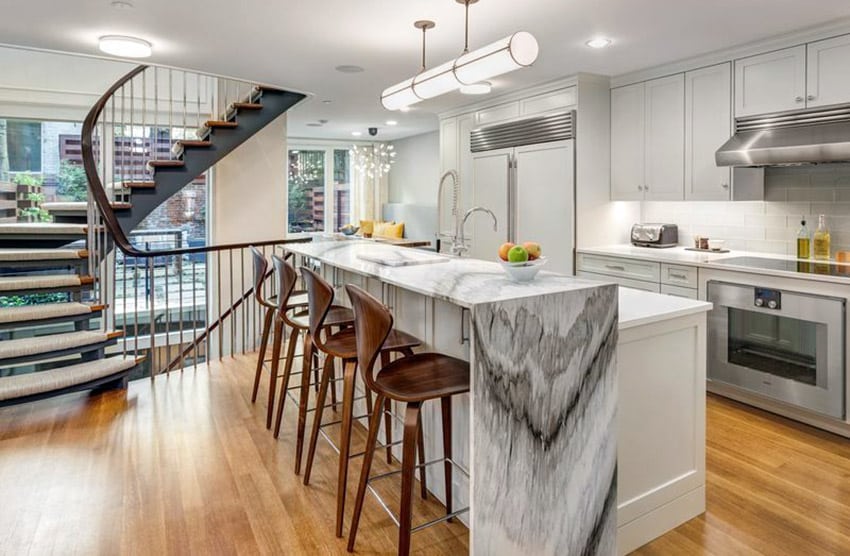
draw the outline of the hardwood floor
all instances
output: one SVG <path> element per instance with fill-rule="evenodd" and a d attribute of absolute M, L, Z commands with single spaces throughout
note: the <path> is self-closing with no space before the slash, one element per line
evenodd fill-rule
<path fill-rule="evenodd" d="M 709 396 L 707 411 L 707 513 L 686 523 L 633 553 L 641 555 L 741 555 L 752 554 L 801 556 L 808 555 L 850 555 L 850 440 L 828 433 L 716 396 Z"/>
<path fill-rule="evenodd" d="M 289 403 L 279 441 L 265 427 L 265 402 L 249 403 L 256 357 L 245 356 L 156 379 L 132 382 L 128 392 L 71 396 L 0 410 L 0 554 L 345 554 L 345 540 L 334 537 L 336 456 L 325 441 L 320 441 L 310 487 L 305 487 L 293 473 L 295 404 Z M 371 495 L 365 502 L 357 546 L 359 554 L 396 554 L 397 529 Z M 455 524 L 440 524 L 413 535 L 414 554 L 456 554 L 468 552 L 468 530 L 456 520 Z M 419 501 L 414 509 L 414 524 L 441 516 L 444 509 L 436 503 Z M 397 480 L 389 479 L 376 483 L 394 510 L 398 507 Z M 365 442 L 364 430 L 355 430 L 354 450 L 359 451 Z M 360 459 L 352 461 L 352 477 L 359 477 Z M 374 473 L 388 469 L 375 458 Z M 348 499 L 353 501 L 357 482 L 353 479 Z"/>
<path fill-rule="evenodd" d="M 265 428 L 265 404 L 249 404 L 254 358 L 247 355 L 150 381 L 134 381 L 127 393 L 83 394 L 0 410 L 0 554 L 345 554 L 345 542 L 333 536 L 335 500 L 336 458 L 326 443 L 320 442 L 311 486 L 305 487 L 293 473 L 294 404 L 289 404 L 279 442 Z M 712 395 L 708 403 L 708 512 L 635 552 L 642 555 L 771 555 L 850 554 L 850 441 Z M 359 554 L 396 554 L 396 528 L 374 500 L 367 496 L 358 542 Z M 468 550 L 468 532 L 460 523 L 436 525 L 413 536 L 413 550 L 420 554 L 465 554 Z M 414 511 L 415 520 L 424 521 L 440 515 L 441 505 L 419 502 Z M 377 483 L 397 508 L 397 482 L 390 480 Z M 357 429 L 355 450 L 364 443 L 363 429 Z M 359 460 L 351 465 L 355 477 L 359 471 Z"/>

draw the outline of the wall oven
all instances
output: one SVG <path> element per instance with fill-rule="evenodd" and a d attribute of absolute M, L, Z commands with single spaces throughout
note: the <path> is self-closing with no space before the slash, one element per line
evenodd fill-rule
<path fill-rule="evenodd" d="M 845 299 L 710 280 L 707 284 L 707 299 L 715 305 L 709 316 L 708 361 L 708 376 L 710 380 L 724 383 L 841 420 L 845 417 Z"/>

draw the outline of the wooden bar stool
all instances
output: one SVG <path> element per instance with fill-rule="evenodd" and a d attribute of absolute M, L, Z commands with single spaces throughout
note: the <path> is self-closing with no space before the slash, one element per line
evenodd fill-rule
<path fill-rule="evenodd" d="M 379 420 L 386 410 L 383 400 L 372 409 L 372 392 L 367 388 L 364 397 L 367 407 L 367 415 L 354 417 L 355 387 L 355 378 L 357 366 L 357 349 L 355 332 L 351 328 L 324 336 L 321 332 L 325 325 L 326 315 L 334 300 L 334 289 L 320 275 L 307 268 L 302 268 L 302 275 L 308 294 L 310 318 L 310 328 L 314 344 L 325 356 L 320 389 L 317 399 L 303 484 L 308 484 L 320 429 L 324 426 L 341 423 L 339 445 L 335 447 L 339 453 L 337 496 L 336 535 L 341 538 L 343 532 L 343 522 L 349 463 L 350 459 L 364 454 L 350 454 L 352 424 L 355 419 L 376 415 Z M 341 420 L 323 425 L 322 420 L 327 391 L 332 379 L 335 359 L 341 360 L 343 365 L 343 391 Z M 404 332 L 390 329 L 376 348 L 376 352 L 387 353 L 395 352 L 407 356 L 413 356 L 412 348 L 422 344 L 418 339 Z M 424 463 L 424 444 L 420 430 L 419 439 L 419 456 Z M 426 496 L 424 469 L 421 476 L 422 496 Z M 391 432 L 388 427 L 386 449 L 391 450 Z M 367 450 L 374 450 L 376 446 L 370 445 Z"/>
<path fill-rule="evenodd" d="M 389 310 L 367 292 L 353 285 L 347 285 L 346 289 L 354 308 L 357 355 L 362 374 L 367 384 L 377 395 L 376 404 L 379 408 L 387 399 L 406 403 L 404 423 L 400 515 L 397 521 L 399 528 L 398 555 L 409 555 L 411 533 L 429 525 L 452 518 L 467 509 L 453 512 L 451 480 L 453 462 L 451 458 L 451 396 L 468 392 L 470 388 L 469 364 L 465 361 L 437 353 L 421 353 L 394 361 L 373 374 L 373 368 L 382 345 L 392 329 L 393 318 Z M 415 465 L 414 458 L 420 422 L 420 407 L 423 402 L 437 399 L 441 400 L 444 458 L 431 463 L 443 462 L 446 494 L 446 516 L 430 523 L 412 528 L 412 495 L 414 470 L 417 466 L 424 470 L 425 464 Z M 380 414 L 376 411 L 371 417 L 365 454 L 355 504 L 347 549 L 353 551 L 365 494 L 371 480 L 389 476 L 385 474 L 370 478 L 372 459 L 380 424 Z"/>
<path fill-rule="evenodd" d="M 302 384 L 309 386 L 310 370 L 315 370 L 313 386 L 319 387 L 318 365 L 312 364 L 318 355 L 314 349 L 309 328 L 309 309 L 304 309 L 302 305 L 293 311 L 287 301 L 296 286 L 298 276 L 296 270 L 290 263 L 274 254 L 272 259 L 278 279 L 281 293 L 278 298 L 277 315 L 272 360 L 272 375 L 276 376 L 279 365 L 284 324 L 291 328 L 285 359 L 280 401 L 278 405 L 273 437 L 279 437 L 286 398 L 291 395 L 292 390 L 302 390 L 301 385 L 289 387 L 290 376 L 300 374 L 292 372 L 299 335 L 304 334 L 302 357 Z M 327 328 L 335 328 L 350 327 L 353 323 L 353 312 L 348 308 L 334 305 L 329 308 L 323 324 Z M 299 423 L 296 441 L 296 474 L 300 469 L 300 461 L 303 450 L 305 423 Z M 293 398 L 300 406 L 307 403 L 307 391 L 301 391 L 297 400 Z M 336 401 L 334 392 L 332 396 L 334 406 Z"/>
<path fill-rule="evenodd" d="M 251 402 L 255 404 L 264 365 L 269 337 L 273 324 L 275 313 L 279 312 L 281 306 L 287 309 L 306 306 L 307 300 L 306 292 L 288 291 L 285 297 L 282 295 L 265 297 L 263 285 L 270 274 L 268 267 L 268 262 L 264 254 L 254 246 L 250 246 L 253 262 L 253 276 L 254 296 L 260 307 L 265 309 L 262 333 L 252 393 Z M 279 356 L 279 349 L 278 354 L 273 356 L 269 384 L 269 392 L 266 428 L 271 427 L 275 395 L 277 374 L 275 365 Z M 277 329 L 275 329 L 274 342 L 278 342 Z"/>

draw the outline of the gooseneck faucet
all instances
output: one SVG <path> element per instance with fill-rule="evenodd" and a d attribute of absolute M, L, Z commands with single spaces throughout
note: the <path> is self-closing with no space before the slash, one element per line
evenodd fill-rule
<path fill-rule="evenodd" d="M 466 212 L 454 237 L 451 249 L 452 254 L 458 256 L 462 256 L 468 249 L 465 244 L 465 232 L 464 234 L 465 225 L 470 216 L 477 212 L 484 212 L 490 215 L 493 221 L 493 230 L 498 232 L 498 221 L 496 215 L 489 209 L 479 206 L 477 206 L 470 209 Z"/>
<path fill-rule="evenodd" d="M 460 183 L 458 173 L 454 170 L 449 170 L 441 176 L 438 189 L 437 211 L 436 244 L 436 251 L 440 252 L 441 235 L 442 233 L 441 226 L 443 194 L 443 188 L 448 178 L 452 179 L 452 200 L 451 213 L 454 223 L 454 236 L 456 237 L 458 229 L 458 208 Z"/>

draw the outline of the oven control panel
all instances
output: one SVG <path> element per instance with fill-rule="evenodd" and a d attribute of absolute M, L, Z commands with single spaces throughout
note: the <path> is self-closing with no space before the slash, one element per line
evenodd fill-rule
<path fill-rule="evenodd" d="M 776 310 L 781 310 L 781 291 L 764 288 L 754 288 L 754 306 L 767 309 Z"/>

